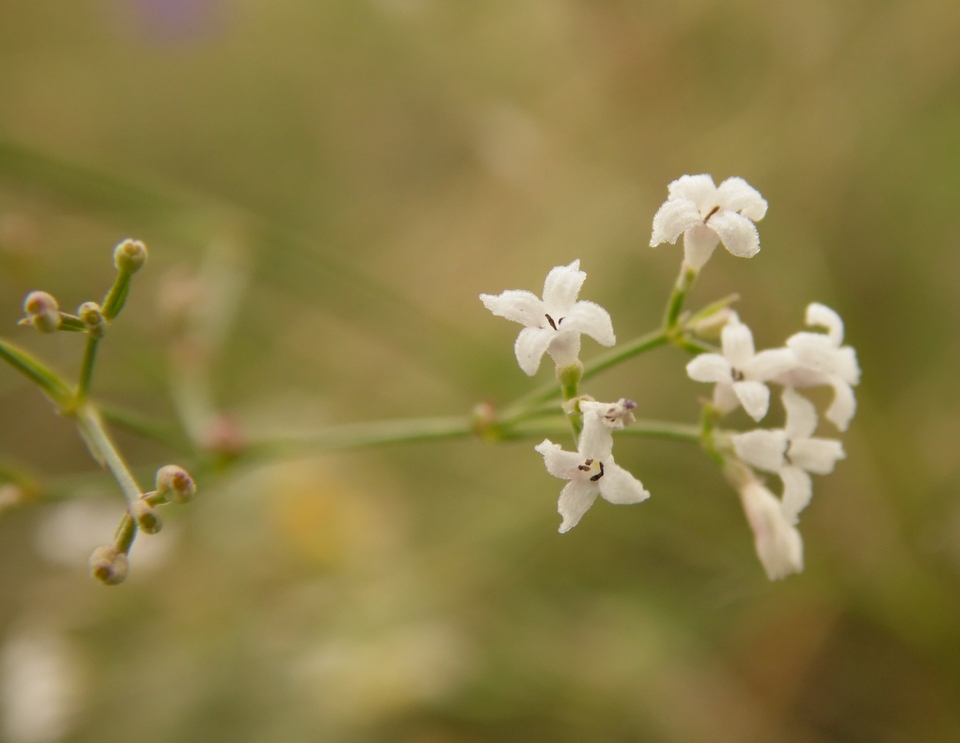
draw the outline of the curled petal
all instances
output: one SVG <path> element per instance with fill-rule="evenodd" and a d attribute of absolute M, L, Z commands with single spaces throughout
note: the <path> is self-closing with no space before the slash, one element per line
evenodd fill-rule
<path fill-rule="evenodd" d="M 584 481 L 572 481 L 563 488 L 558 503 L 558 511 L 562 517 L 562 522 L 559 528 L 559 533 L 565 533 L 578 524 L 584 514 L 594 503 L 600 491 L 599 486 L 594 482 L 588 480 Z"/>
<path fill-rule="evenodd" d="M 843 380 L 839 378 L 832 378 L 830 382 L 834 390 L 834 398 L 825 415 L 840 431 L 846 431 L 848 426 L 856 411 L 856 400 L 852 388 Z"/>
<path fill-rule="evenodd" d="M 835 345 L 839 347 L 842 343 L 844 334 L 844 324 L 838 313 L 825 305 L 818 303 L 811 303 L 806 310 L 805 322 L 809 326 L 817 326 L 826 328 L 829 336 Z"/>
<path fill-rule="evenodd" d="M 724 209 L 737 212 L 754 221 L 758 221 L 765 216 L 768 205 L 758 191 L 751 186 L 743 179 L 739 177 L 732 177 L 723 181 L 718 188 L 718 201 Z"/>
<path fill-rule="evenodd" d="M 494 314 L 522 324 L 528 327 L 539 328 L 544 318 L 544 303 L 531 292 L 523 290 L 507 290 L 498 295 L 481 294 L 480 298 L 486 308 Z"/>
<path fill-rule="evenodd" d="M 695 357 L 687 364 L 686 369 L 688 376 L 695 381 L 702 382 L 732 382 L 732 368 L 730 362 L 722 355 L 711 353 L 705 353 Z"/>
<path fill-rule="evenodd" d="M 791 463 L 809 472 L 821 475 L 830 474 L 834 469 L 836 462 L 846 457 L 841 442 L 837 440 L 820 438 L 808 438 L 792 442 L 788 451 L 788 456 Z"/>
<path fill-rule="evenodd" d="M 614 346 L 616 340 L 612 325 L 612 321 L 608 312 L 598 304 L 588 301 L 578 301 L 564 317 L 562 323 L 562 329 L 586 334 L 604 346 Z"/>
<path fill-rule="evenodd" d="M 747 258 L 754 256 L 760 251 L 759 235 L 753 222 L 746 217 L 733 211 L 723 209 L 713 215 L 706 224 L 719 235 L 720 240 L 729 252 L 735 256 Z"/>
<path fill-rule="evenodd" d="M 618 504 L 632 504 L 641 502 L 650 497 L 650 493 L 643 487 L 642 483 L 626 470 L 615 464 L 611 458 L 605 465 L 605 474 L 598 482 L 600 493 L 604 499 L 611 503 Z"/>
<path fill-rule="evenodd" d="M 733 382 L 733 390 L 748 415 L 756 421 L 760 421 L 768 412 L 770 391 L 765 384 L 753 381 Z"/>
<path fill-rule="evenodd" d="M 670 183 L 668 187 L 668 192 L 670 199 L 688 199 L 694 202 L 705 217 L 717 203 L 717 189 L 711 176 L 706 174 L 699 175 L 685 175 Z"/>
<path fill-rule="evenodd" d="M 696 270 L 700 270 L 707 262 L 712 255 L 720 239 L 717 233 L 712 229 L 702 224 L 696 224 L 684 233 L 684 259 L 687 265 Z"/>
<path fill-rule="evenodd" d="M 792 441 L 800 439 L 808 439 L 816 431 L 818 420 L 816 408 L 810 401 L 788 386 L 781 397 L 786 413 L 786 420 L 785 429 L 787 437 Z"/>
<path fill-rule="evenodd" d="M 782 469 L 779 474 L 784 486 L 782 505 L 782 509 L 784 516 L 790 524 L 796 524 L 798 520 L 798 514 L 809 505 L 812 495 L 812 481 L 808 473 L 799 467 L 788 466 Z"/>
<path fill-rule="evenodd" d="M 753 482 L 746 485 L 741 491 L 741 498 L 748 521 L 754 533 L 756 550 L 770 580 L 781 579 L 792 573 L 802 572 L 803 566 L 803 545 L 799 533 L 786 517 L 782 510 L 780 501 L 766 488 L 758 482 Z"/>
<path fill-rule="evenodd" d="M 762 351 L 753 356 L 742 368 L 745 377 L 752 380 L 765 382 L 778 378 L 800 365 L 794 353 L 788 348 L 777 348 Z"/>
<path fill-rule="evenodd" d="M 723 355 L 735 369 L 744 370 L 753 358 L 755 353 L 754 348 L 754 343 L 751 331 L 745 324 L 738 322 L 729 322 L 724 327 L 721 334 L 721 339 Z"/>
<path fill-rule="evenodd" d="M 559 266 L 552 269 L 546 276 L 543 293 L 543 302 L 547 313 L 563 316 L 573 305 L 586 278 L 586 273 L 579 269 L 579 259 L 566 266 Z M 558 319 L 555 315 L 554 319 Z"/>
<path fill-rule="evenodd" d="M 532 376 L 537 372 L 543 355 L 557 334 L 549 329 L 544 329 L 527 327 L 522 329 L 515 343 L 515 352 L 517 360 L 522 370 L 528 375 Z"/>
<path fill-rule="evenodd" d="M 787 435 L 781 430 L 767 430 L 758 429 L 741 434 L 733 435 L 732 439 L 737 456 L 745 462 L 760 469 L 771 472 L 778 472 L 785 464 L 784 457 L 788 444 Z"/>
<path fill-rule="evenodd" d="M 702 217 L 695 202 L 685 198 L 671 198 L 662 205 L 654 216 L 650 246 L 654 247 L 664 242 L 674 243 L 681 234 L 702 221 Z"/>
<path fill-rule="evenodd" d="M 542 443 L 536 446 L 535 450 L 543 456 L 546 469 L 551 475 L 563 479 L 572 479 L 578 471 L 578 466 L 582 460 L 581 456 L 576 452 L 566 452 L 558 445 L 553 443 L 549 439 L 545 439 Z"/>

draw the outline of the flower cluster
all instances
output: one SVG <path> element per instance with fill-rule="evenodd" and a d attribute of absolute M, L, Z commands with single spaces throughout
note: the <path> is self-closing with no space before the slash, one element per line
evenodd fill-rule
<path fill-rule="evenodd" d="M 800 513 L 812 499 L 812 474 L 828 475 L 845 455 L 841 441 L 817 437 L 818 415 L 815 406 L 797 390 L 821 385 L 833 388 L 833 399 L 824 416 L 840 431 L 846 430 L 857 408 L 853 388 L 859 383 L 860 371 L 855 351 L 844 344 L 844 325 L 838 313 L 820 303 L 809 304 L 805 323 L 816 330 L 795 333 L 780 347 L 757 351 L 751 330 L 723 300 L 692 316 L 681 313 L 686 293 L 720 242 L 734 255 L 748 258 L 760 252 L 760 239 L 755 223 L 765 216 L 768 202 L 742 178 L 728 178 L 717 187 L 710 175 L 686 175 L 670 184 L 667 200 L 654 215 L 651 246 L 684 238 L 684 261 L 658 341 L 670 342 L 695 354 L 685 368 L 690 379 L 715 385 L 696 437 L 723 466 L 725 474 L 740 496 L 760 559 L 771 580 L 803 570 L 803 544 L 797 526 Z M 579 359 L 581 333 L 590 336 L 606 347 L 615 341 L 610 315 L 598 304 L 576 300 L 586 276 L 578 261 L 549 271 L 541 300 L 529 291 L 515 290 L 479 297 L 491 312 L 524 325 L 514 347 L 520 368 L 531 377 L 537 372 L 544 352 L 553 358 L 577 448 L 573 453 L 546 439 L 536 447 L 550 474 L 569 481 L 560 494 L 561 534 L 574 527 L 599 496 L 615 504 L 639 503 L 650 496 L 640 481 L 613 461 L 613 432 L 634 422 L 633 402 L 599 403 L 577 391 L 584 367 Z M 783 428 L 733 432 L 716 430 L 715 422 L 740 407 L 757 423 L 768 414 L 772 384 L 779 385 L 786 418 Z M 783 484 L 780 497 L 767 488 L 756 471 L 775 474 Z M 720 347 L 711 351 L 699 335 L 720 328 Z M 648 349 L 649 343 L 633 342 L 617 359 L 622 360 Z"/>

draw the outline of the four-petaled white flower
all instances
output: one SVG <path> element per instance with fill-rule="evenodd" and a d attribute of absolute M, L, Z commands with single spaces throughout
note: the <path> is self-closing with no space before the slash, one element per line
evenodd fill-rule
<path fill-rule="evenodd" d="M 759 236 L 754 222 L 764 218 L 768 204 L 757 191 L 740 177 L 727 178 L 718 188 L 709 175 L 683 175 L 669 185 L 668 199 L 659 209 L 654 217 L 650 246 L 654 247 L 664 242 L 675 243 L 678 237 L 683 233 L 685 262 L 691 269 L 698 270 L 707 262 L 717 245 L 721 240 L 729 252 L 740 257 L 751 257 L 759 251 Z"/>
<path fill-rule="evenodd" d="M 617 403 L 581 402 L 581 408 L 584 413 L 584 426 L 579 441 L 577 452 L 567 452 L 547 438 L 535 448 L 543 457 L 548 472 L 556 477 L 571 480 L 561 492 L 557 508 L 563 519 L 558 531 L 565 533 L 575 526 L 599 495 L 613 504 L 632 504 L 646 500 L 650 495 L 639 480 L 615 463 L 612 453 L 613 440 L 611 431 L 618 426 L 604 417 L 604 411 Z"/>
<path fill-rule="evenodd" d="M 757 554 L 770 580 L 777 580 L 803 570 L 803 546 L 802 539 L 797 529 L 786 517 L 783 512 L 781 501 L 761 483 L 754 478 L 743 485 L 739 491 L 742 503 L 749 523 L 754 534 Z"/>
<path fill-rule="evenodd" d="M 843 321 L 835 311 L 821 303 L 812 303 L 807 307 L 805 321 L 807 325 L 825 327 L 828 333 L 800 332 L 787 339 L 787 345 L 796 356 L 799 366 L 785 372 L 778 377 L 777 381 L 788 386 L 805 387 L 828 385 L 834 388 L 834 398 L 825 415 L 840 431 L 845 431 L 856 410 L 856 401 L 852 387 L 859 383 L 861 374 L 855 351 L 851 346 L 843 346 L 844 328 Z"/>
<path fill-rule="evenodd" d="M 531 292 L 523 290 L 507 290 L 498 295 L 480 294 L 480 300 L 494 314 L 525 325 L 515 342 L 515 353 L 521 369 L 528 375 L 535 375 L 543 354 L 548 352 L 559 367 L 570 366 L 578 360 L 581 333 L 586 333 L 603 346 L 613 346 L 616 342 L 611 319 L 606 310 L 593 302 L 576 300 L 587 273 L 579 270 L 579 259 L 566 266 L 554 267 L 546 277 L 542 300 Z"/>
<path fill-rule="evenodd" d="M 769 406 L 769 390 L 765 383 L 785 373 L 798 364 L 793 352 L 786 348 L 770 349 L 756 353 L 752 334 L 749 328 L 740 321 L 736 313 L 732 313 L 730 320 L 724 327 L 721 334 L 722 354 L 708 353 L 697 356 L 686 365 L 687 374 L 695 381 L 715 383 L 713 405 L 722 412 L 729 412 L 742 404 L 746 412 L 755 420 L 759 421 L 765 416 Z"/>
<path fill-rule="evenodd" d="M 735 452 L 743 461 L 760 469 L 778 474 L 784 485 L 782 504 L 784 515 L 792 524 L 797 523 L 799 512 L 809 504 L 812 494 L 811 473 L 825 475 L 832 472 L 837 461 L 845 457 L 841 442 L 837 440 L 813 437 L 818 421 L 816 409 L 811 402 L 791 388 L 786 388 L 781 397 L 786 413 L 785 429 L 757 430 L 732 436 Z"/>

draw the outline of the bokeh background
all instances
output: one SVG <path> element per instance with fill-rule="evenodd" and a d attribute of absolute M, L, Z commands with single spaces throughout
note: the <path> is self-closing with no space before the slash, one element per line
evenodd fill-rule
<path fill-rule="evenodd" d="M 960 741 L 960 419 L 957 281 L 960 275 L 960 4 L 949 0 L 522 0 L 458 3 L 435 0 L 57 0 L 0 3 L 0 321 L 3 335 L 74 376 L 82 346 L 76 335 L 39 336 L 16 326 L 24 293 L 43 287 L 69 307 L 100 296 L 112 281 L 111 246 L 128 235 L 146 240 L 152 257 L 102 349 L 93 390 L 99 399 L 161 423 L 166 444 L 117 429 L 117 439 L 144 482 L 165 462 L 203 466 L 184 444 L 189 435 L 226 451 L 254 438 L 295 434 L 331 424 L 409 416 L 468 414 L 479 401 L 501 405 L 532 388 L 511 355 L 516 326 L 488 315 L 476 295 L 539 286 L 548 268 L 580 258 L 589 276 L 582 295 L 609 308 L 621 341 L 655 328 L 680 261 L 678 248 L 648 249 L 651 218 L 679 174 L 743 175 L 771 202 L 755 260 L 716 254 L 690 298 L 695 306 L 734 291 L 761 347 L 776 346 L 801 327 L 805 304 L 820 300 L 841 312 L 863 368 L 858 414 L 843 441 L 849 458 L 815 484 L 814 500 L 802 519 L 807 571 L 777 584 L 766 581 L 736 496 L 696 446 L 631 438 L 618 443 L 618 457 L 654 494 L 632 509 L 598 503 L 569 535 L 556 535 L 559 481 L 547 475 L 531 441 L 502 444 L 466 440 L 287 458 L 204 470 L 196 503 L 167 511 L 165 531 L 135 545 L 129 581 L 109 590 L 87 577 L 88 550 L 111 539 L 122 497 L 43 397 L 9 368 L 0 368 L 0 461 L 41 485 L 41 500 L 0 513 L 0 728 L 11 743 L 66 741 L 581 741 L 869 743 Z M 600 399 L 633 397 L 644 417 L 695 423 L 703 387 L 685 378 L 682 353 L 664 348 L 599 378 L 586 389 Z"/>

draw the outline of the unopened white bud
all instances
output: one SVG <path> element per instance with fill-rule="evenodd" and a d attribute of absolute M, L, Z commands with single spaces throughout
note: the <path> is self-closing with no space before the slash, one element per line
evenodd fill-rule
<path fill-rule="evenodd" d="M 171 464 L 160 468 L 157 472 L 156 480 L 157 494 L 166 496 L 175 503 L 185 503 L 192 499 L 197 489 L 193 478 L 180 466 Z"/>
<path fill-rule="evenodd" d="M 127 576 L 129 563 L 127 555 L 119 550 L 113 545 L 105 545 L 95 549 L 91 555 L 89 562 L 91 573 L 96 579 L 107 585 L 116 585 L 123 582 Z"/>
<path fill-rule="evenodd" d="M 126 239 L 116 246 L 114 253 L 114 259 L 115 265 L 118 270 L 130 273 L 134 273 L 140 269 L 146 263 L 148 255 L 146 247 L 141 241 L 130 239 Z"/>
<path fill-rule="evenodd" d="M 83 303 L 78 309 L 77 314 L 81 321 L 86 325 L 88 333 L 95 338 L 102 338 L 106 331 L 107 326 L 100 307 L 97 303 L 92 301 Z"/>
<path fill-rule="evenodd" d="M 147 534 L 156 534 L 162 529 L 162 522 L 154 510 L 145 500 L 141 499 L 136 501 L 131 505 L 129 510 L 131 516 L 137 524 L 141 531 Z"/>
<path fill-rule="evenodd" d="M 34 291 L 27 295 L 24 302 L 24 310 L 27 315 L 21 324 L 31 324 L 39 331 L 43 333 L 53 333 L 60 327 L 61 319 L 58 301 L 50 294 L 42 291 Z"/>

